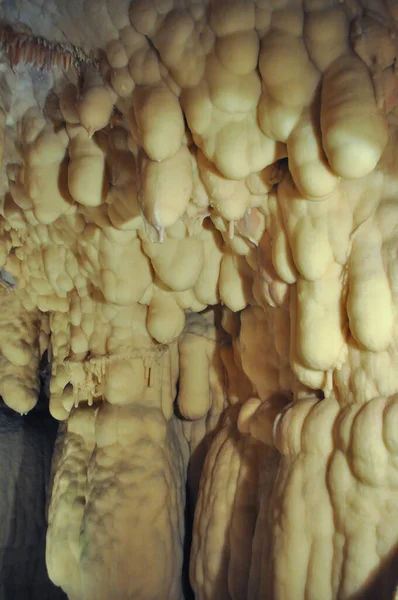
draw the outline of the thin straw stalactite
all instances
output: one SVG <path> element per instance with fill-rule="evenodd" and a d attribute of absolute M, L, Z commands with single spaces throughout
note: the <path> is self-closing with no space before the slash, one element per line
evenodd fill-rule
<path fill-rule="evenodd" d="M 44 38 L 31 35 L 28 33 L 15 31 L 9 24 L 0 23 L 0 48 L 2 52 L 6 57 L 11 67 L 14 68 L 19 65 L 25 64 L 44 71 L 49 71 L 54 68 L 66 71 L 73 67 L 80 71 L 81 66 L 85 64 L 91 64 L 97 67 L 97 60 L 87 55 L 82 49 L 69 44 L 54 43 Z"/>

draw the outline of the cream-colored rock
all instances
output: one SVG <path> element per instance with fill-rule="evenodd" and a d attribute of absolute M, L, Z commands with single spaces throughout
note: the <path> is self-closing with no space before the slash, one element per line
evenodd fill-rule
<path fill-rule="evenodd" d="M 85 206 L 98 206 L 105 201 L 109 185 L 106 173 L 105 164 L 105 152 L 94 138 L 90 138 L 89 134 L 82 128 L 79 128 L 73 132 L 73 136 L 69 144 L 69 148 L 70 161 L 68 167 L 68 185 L 70 193 L 75 201 Z"/>
<path fill-rule="evenodd" d="M 375 168 L 387 143 L 388 136 L 387 125 L 377 107 L 371 78 L 367 68 L 360 59 L 349 54 L 344 54 L 333 62 L 324 74 L 322 87 L 321 124 L 323 146 L 330 165 L 337 174 L 348 179 L 353 179 L 365 176 Z M 358 112 L 358 105 L 362 107 Z"/>
<path fill-rule="evenodd" d="M 129 404 L 135 401 L 139 401 L 143 395 L 147 385 L 144 362 L 141 358 L 134 360 L 125 360 L 121 359 L 117 362 L 110 363 L 107 368 L 104 386 L 104 394 L 110 404 L 119 406 Z"/>
<path fill-rule="evenodd" d="M 48 558 L 51 575 L 68 593 L 69 597 L 77 598 L 83 593 L 88 598 L 108 598 L 110 593 L 116 598 L 131 596 L 150 598 L 160 594 L 171 599 L 180 596 L 180 586 L 177 575 L 182 565 L 182 549 L 181 540 L 183 513 L 180 481 L 183 473 L 183 457 L 177 446 L 177 439 L 172 423 L 168 425 L 160 411 L 138 403 L 125 406 L 115 406 L 105 403 L 100 408 L 78 409 L 70 421 L 54 484 L 48 535 L 48 548 L 52 551 Z M 145 568 L 150 554 L 155 551 L 164 557 L 150 572 Z M 117 577 L 112 567 L 108 573 L 103 567 L 105 556 L 111 550 L 113 564 L 118 563 Z M 68 506 L 73 508 L 73 518 L 60 520 Z M 148 526 L 156 518 L 157 523 L 149 540 L 146 536 Z M 134 570 L 135 576 L 131 578 L 131 556 L 135 556 Z M 131 535 L 131 531 L 142 531 L 140 535 Z M 126 550 L 120 554 L 120 542 Z M 160 471 L 166 478 L 157 479 Z M 116 484 L 114 478 L 115 469 L 118 473 Z M 148 543 L 141 544 L 145 536 Z M 101 590 L 96 586 L 100 580 Z M 82 495 L 85 488 L 88 496 Z"/>
<path fill-rule="evenodd" d="M 69 419 L 65 438 L 62 447 L 57 469 L 52 487 L 52 500 L 49 508 L 46 559 L 50 576 L 57 585 L 61 586 L 72 600 L 79 598 L 82 592 L 82 583 L 79 569 L 80 553 L 79 548 L 80 528 L 86 504 L 85 490 L 88 464 L 95 444 L 94 429 L 95 415 L 96 409 L 92 408 L 76 410 Z"/>
<path fill-rule="evenodd" d="M 77 104 L 77 112 L 81 123 L 86 130 L 90 138 L 97 131 L 104 128 L 108 124 L 113 110 L 113 106 L 116 99 L 115 95 L 109 87 L 105 85 L 98 73 L 95 69 L 87 69 L 84 78 L 84 86 L 83 93 Z"/>
<path fill-rule="evenodd" d="M 250 270 L 244 258 L 240 256 L 235 256 L 227 252 L 223 257 L 221 264 L 219 286 L 221 301 L 229 308 L 234 311 L 238 311 L 243 309 L 250 303 L 251 297 L 251 285 Z"/>
<path fill-rule="evenodd" d="M 164 284 L 173 290 L 178 291 L 184 291 L 194 287 L 202 270 L 204 257 L 203 242 L 199 239 L 187 237 L 181 240 L 177 240 L 170 237 L 164 240 L 163 244 L 154 244 L 145 236 L 143 240 L 143 248 L 145 252 L 150 259 L 155 273 Z"/>
<path fill-rule="evenodd" d="M 186 147 L 182 146 L 172 157 L 156 162 L 141 155 L 139 161 L 140 188 L 139 199 L 144 217 L 155 229 L 159 231 L 172 226 L 184 214 L 193 191 L 193 182 L 190 153 Z"/>
<path fill-rule="evenodd" d="M 272 140 L 263 133 L 257 121 L 256 107 L 260 92 L 260 81 L 257 74 L 253 72 L 243 78 L 231 75 L 214 56 L 208 59 L 204 80 L 195 87 L 184 89 L 181 94 L 181 103 L 195 142 L 224 176 L 230 179 L 243 179 L 252 172 L 260 170 L 284 156 L 284 146 Z M 249 80 L 247 90 L 245 86 L 245 78 Z"/>
<path fill-rule="evenodd" d="M 332 370 L 336 367 L 344 349 L 348 324 L 345 312 L 343 291 L 344 279 L 340 265 L 333 264 L 322 278 L 314 282 L 300 278 L 297 283 L 297 299 L 298 305 L 297 328 L 297 349 L 301 359 L 306 366 L 316 370 Z"/>
<path fill-rule="evenodd" d="M 212 600 L 339 600 L 363 597 L 390 600 L 396 587 L 398 334 L 397 197 L 398 150 L 395 10 L 392 2 L 363 0 L 209 0 L 205 2 L 168 0 L 73 0 L 66 11 L 59 3 L 18 2 L 15 11 L 3 3 L 0 132 L 3 166 L 0 175 L 0 393 L 8 406 L 24 413 L 37 401 L 39 356 L 46 350 L 51 364 L 50 411 L 62 424 L 54 463 L 55 477 L 49 515 L 47 558 L 49 576 L 75 600 L 181 600 L 185 518 L 193 520 L 190 574 L 196 598 Z M 13 21 L 17 12 L 25 25 Z"/>
<path fill-rule="evenodd" d="M 312 61 L 319 70 L 323 72 L 340 56 L 348 50 L 349 46 L 349 21 L 344 11 L 341 7 L 336 7 L 332 6 L 325 10 L 315 10 L 307 13 L 304 24 L 305 43 Z"/>
<path fill-rule="evenodd" d="M 112 71 L 111 77 L 111 81 L 112 87 L 114 91 L 119 97 L 126 98 L 130 97 L 133 91 L 135 86 L 134 81 L 126 67 L 121 67 Z"/>
<path fill-rule="evenodd" d="M 219 279 L 220 267 L 223 255 L 222 242 L 219 233 L 209 226 L 203 228 L 201 236 L 203 243 L 204 259 L 202 269 L 193 289 L 196 299 L 205 305 L 214 305 L 218 303 L 219 299 Z"/>
<path fill-rule="evenodd" d="M 315 280 L 321 277 L 333 262 L 333 250 L 329 234 L 329 215 L 336 206 L 335 198 L 331 196 L 321 202 L 314 202 L 304 197 L 299 193 L 289 174 L 278 187 L 278 200 L 282 210 L 283 218 L 295 265 L 306 279 Z"/>
<path fill-rule="evenodd" d="M 124 44 L 119 40 L 113 40 L 107 45 L 106 52 L 107 58 L 110 65 L 113 69 L 119 69 L 127 66 L 128 62 L 128 58 Z"/>
<path fill-rule="evenodd" d="M 258 105 L 257 115 L 259 125 L 266 136 L 271 139 L 277 141 L 286 142 L 293 131 L 299 122 L 302 107 L 286 105 L 274 99 L 263 84 L 263 90 Z"/>
<path fill-rule="evenodd" d="M 164 85 L 136 87 L 133 93 L 133 102 L 134 112 L 140 136 L 140 141 L 147 155 L 154 161 L 159 161 L 173 157 L 182 144 L 184 129 L 184 118 L 178 100 L 172 92 Z"/>
<path fill-rule="evenodd" d="M 289 338 L 290 323 L 288 313 L 278 314 L 268 307 L 264 310 L 259 307 L 248 307 L 241 313 L 239 337 L 235 349 L 239 354 L 242 369 L 252 384 L 260 401 L 268 401 L 272 396 L 281 392 L 288 394 L 293 382 L 290 368 L 287 357 L 289 353 Z M 278 338 L 277 346 L 270 340 Z"/>
<path fill-rule="evenodd" d="M 4 108 L 0 107 L 0 163 L 1 169 L 3 166 L 4 147 L 5 145 L 5 134 L 6 118 L 6 114 L 4 110 Z"/>
<path fill-rule="evenodd" d="M 100 276 L 101 286 L 105 299 L 112 304 L 127 305 L 131 305 L 138 301 L 151 283 L 153 277 L 150 262 L 143 251 L 140 239 L 134 239 L 125 245 L 103 238 L 101 245 L 99 258 L 100 264 Z M 134 265 L 135 278 L 131 277 L 132 265 Z"/>
<path fill-rule="evenodd" d="M 62 115 L 67 123 L 78 125 L 79 123 L 79 116 L 77 110 L 76 104 L 78 91 L 76 86 L 72 83 L 69 83 L 63 87 L 58 96 L 59 98 L 59 104 Z"/>
<path fill-rule="evenodd" d="M 323 390 L 331 387 L 331 381 L 330 372 L 329 374 L 322 370 L 314 369 L 303 364 L 303 362 L 298 351 L 297 342 L 298 342 L 296 334 L 297 330 L 298 314 L 298 304 L 296 294 L 290 294 L 289 310 L 290 332 L 289 360 L 292 371 L 304 388 L 314 390 Z"/>
<path fill-rule="evenodd" d="M 225 68 L 234 74 L 242 76 L 254 71 L 257 65 L 259 46 L 259 41 L 257 33 L 253 29 L 234 33 L 229 35 L 225 35 L 217 39 L 215 46 L 215 51 L 218 58 Z"/>
<path fill-rule="evenodd" d="M 297 187 L 302 194 L 307 197 L 317 199 L 326 197 L 334 190 L 338 183 L 339 179 L 332 171 L 328 163 L 322 147 L 321 136 L 319 125 L 319 116 L 316 112 L 304 111 L 296 127 L 287 140 L 287 148 L 289 159 L 289 169 Z"/>
<path fill-rule="evenodd" d="M 258 398 L 250 398 L 245 402 L 240 410 L 237 423 L 239 431 L 243 434 L 248 434 L 253 438 L 266 445 L 273 447 L 274 443 L 274 427 L 280 417 L 281 413 L 288 403 L 286 397 L 280 396 L 274 396 L 267 401 L 262 403 Z"/>
<path fill-rule="evenodd" d="M 140 33 L 145 35 L 152 32 L 157 21 L 158 15 L 155 5 L 150 5 L 153 3 L 148 3 L 144 0 L 138 0 L 137 2 L 131 3 L 129 10 L 129 18 L 134 28 Z"/>
<path fill-rule="evenodd" d="M 184 312 L 170 293 L 155 288 L 152 293 L 152 297 L 149 305 L 147 323 L 148 330 L 154 339 L 160 343 L 166 344 L 179 337 L 183 330 L 185 323 L 185 317 Z"/>
<path fill-rule="evenodd" d="M 295 282 L 297 277 L 297 270 L 293 260 L 292 251 L 288 239 L 280 205 L 275 194 L 270 194 L 268 200 L 268 204 L 270 220 L 270 233 L 272 241 L 272 263 L 278 276 L 286 283 L 291 284 Z"/>
<path fill-rule="evenodd" d="M 358 233 L 353 245 L 349 263 L 349 280 L 350 284 L 347 302 L 347 307 L 351 332 L 357 341 L 371 351 L 381 351 L 387 349 L 391 341 L 393 324 L 393 312 L 391 292 L 381 257 L 381 235 L 373 226 L 364 226 Z"/>
<path fill-rule="evenodd" d="M 48 224 L 54 221 L 61 215 L 68 211 L 73 201 L 67 183 L 67 167 L 66 156 L 68 145 L 68 138 L 65 130 L 53 131 L 51 127 L 47 127 L 42 132 L 27 149 L 26 168 L 23 177 L 26 192 L 32 203 L 33 212 L 39 223 Z"/>
<path fill-rule="evenodd" d="M 37 378 L 37 373 L 39 362 L 40 315 L 37 309 L 31 310 L 26 310 L 17 291 L 9 291 L 9 294 L 2 288 L 1 295 L 2 309 L 0 323 L 1 334 L 0 351 L 0 393 L 3 400 L 9 407 L 20 413 L 26 413 L 34 407 L 38 399 L 39 385 Z"/>
<path fill-rule="evenodd" d="M 246 6 L 244 1 L 236 0 L 231 3 L 227 0 L 223 0 L 214 4 L 213 4 L 210 16 L 210 25 L 217 36 L 224 36 L 236 32 L 254 29 L 255 23 L 255 12 L 253 4 Z"/>
<path fill-rule="evenodd" d="M 207 60 L 205 76 L 209 89 L 209 96 L 213 105 L 220 110 L 227 113 L 243 113 L 248 112 L 256 106 L 261 90 L 261 83 L 259 78 L 253 67 L 249 72 L 239 76 L 224 66 L 217 56 L 210 55 Z"/>
<path fill-rule="evenodd" d="M 395 503 L 387 450 L 382 440 L 383 419 L 378 420 L 379 424 L 375 427 L 375 415 L 394 405 L 396 401 L 394 396 L 389 402 L 379 397 L 364 407 L 351 406 L 341 410 L 334 398 L 320 402 L 310 399 L 294 403 L 278 422 L 275 433 L 276 442 L 282 453 L 281 473 L 286 476 L 280 479 L 281 485 L 274 492 L 272 505 L 276 508 L 275 524 L 291 510 L 296 511 L 300 506 L 300 527 L 286 537 L 277 525 L 274 530 L 273 543 L 278 543 L 279 553 L 275 554 L 275 594 L 280 586 L 290 595 L 308 593 L 312 590 L 323 590 L 328 594 L 336 595 L 335 586 L 339 586 L 347 594 L 352 594 L 363 579 L 370 563 L 378 561 L 378 554 L 374 549 L 380 545 L 383 557 L 392 543 L 391 525 L 382 524 L 384 511 Z M 297 564 L 297 556 L 305 564 L 328 564 L 329 574 L 341 561 L 336 555 L 334 541 L 337 536 L 342 536 L 350 549 L 365 542 L 370 545 L 366 563 L 352 565 L 349 571 L 340 574 L 332 588 L 317 576 L 318 570 L 310 571 L 311 575 L 301 579 L 289 579 L 287 591 L 283 574 L 292 560 Z M 298 504 L 295 485 L 300 485 L 302 497 L 308 491 L 308 500 Z M 365 524 L 370 520 L 373 524 L 380 523 L 371 536 Z M 377 582 L 369 585 L 369 594 L 377 593 Z M 303 544 L 304 530 L 312 541 L 311 546 L 307 541 Z M 393 582 L 387 578 L 386 583 L 390 590 L 394 588 Z M 290 469 L 292 462 L 299 458 L 293 473 Z M 344 562 L 349 567 L 354 550 Z M 263 586 L 262 591 L 266 597 L 270 597 Z M 387 410 L 386 421 L 391 413 Z M 341 555 L 343 546 L 337 551 Z M 269 555 L 265 550 L 263 558 Z M 281 497 L 282 485 L 285 490 Z"/>
<path fill-rule="evenodd" d="M 251 560 L 251 540 L 254 530 L 257 514 L 257 466 L 262 449 L 258 447 L 249 438 L 239 437 L 234 426 L 223 427 L 216 437 L 206 458 L 198 499 L 194 523 L 195 535 L 191 555 L 190 576 L 196 596 L 202 600 L 209 600 L 215 596 L 232 598 L 236 600 L 247 597 L 247 590 L 249 567 Z M 212 511 L 206 510 L 211 505 Z"/>
<path fill-rule="evenodd" d="M 180 87 L 191 87 L 199 82 L 204 70 L 205 62 L 204 58 L 206 46 L 203 29 L 195 23 L 194 14 L 195 9 L 203 12 L 204 7 L 197 3 L 191 6 L 189 12 L 180 10 L 168 11 L 167 3 L 162 3 L 162 12 L 166 12 L 163 22 L 153 37 L 153 42 L 174 82 Z"/>
<path fill-rule="evenodd" d="M 320 76 L 309 58 L 303 40 L 291 33 L 278 31 L 272 31 L 262 40 L 259 62 L 259 69 L 266 88 L 274 100 L 287 106 L 302 107 L 311 103 Z"/>
<path fill-rule="evenodd" d="M 190 318 L 178 345 L 180 370 L 178 408 L 183 418 L 190 420 L 195 420 L 205 417 L 209 411 L 213 401 L 209 374 L 210 366 L 214 361 L 216 350 L 215 329 L 204 320 Z"/>

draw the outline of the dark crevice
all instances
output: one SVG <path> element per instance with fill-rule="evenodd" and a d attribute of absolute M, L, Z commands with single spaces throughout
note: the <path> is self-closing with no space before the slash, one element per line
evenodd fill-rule
<path fill-rule="evenodd" d="M 46 507 L 46 492 L 50 476 L 51 461 L 59 423 L 50 415 L 48 387 L 50 372 L 47 356 L 43 356 L 40 365 L 39 375 L 40 383 L 40 391 L 37 404 L 25 417 L 10 409 L 1 398 L 0 405 L 0 486 L 2 496 L 0 508 L 0 600 L 66 600 L 66 595 L 50 581 L 45 563 L 46 525 L 45 511 Z"/>
<path fill-rule="evenodd" d="M 185 534 L 184 538 L 183 553 L 182 585 L 184 598 L 186 600 L 194 600 L 195 596 L 190 583 L 189 576 L 189 570 L 192 539 L 194 508 L 194 504 L 189 489 L 188 485 L 186 485 L 186 499 L 184 515 Z"/>

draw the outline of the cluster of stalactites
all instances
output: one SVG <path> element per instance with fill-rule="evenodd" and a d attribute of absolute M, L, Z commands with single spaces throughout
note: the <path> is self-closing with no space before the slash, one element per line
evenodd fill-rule
<path fill-rule="evenodd" d="M 372 27 L 385 34 L 385 18 L 337 3 L 274 6 L 272 2 L 218 2 L 157 9 L 154 3 L 132 2 L 129 12 L 129 24 L 121 23 L 117 37 L 107 42 L 100 66 L 87 64 L 82 78 L 55 82 L 56 101 L 49 119 L 37 108 L 28 107 L 19 126 L 23 161 L 6 162 L 9 191 L 4 197 L 2 263 L 17 278 L 20 298 L 26 309 L 38 308 L 55 316 L 51 321 L 55 363 L 67 360 L 92 365 L 90 356 L 108 356 L 125 345 L 133 347 L 137 340 L 126 340 L 120 323 L 135 322 L 145 338 L 142 348 L 176 341 L 184 330 L 186 311 L 199 312 L 220 302 L 235 312 L 251 305 L 290 306 L 290 363 L 298 379 L 313 388 L 327 388 L 332 370 L 344 361 L 348 336 L 371 351 L 384 351 L 391 342 L 393 321 L 392 302 L 382 257 L 385 220 L 376 216 L 383 183 L 377 165 L 387 145 L 388 131 L 384 113 L 394 112 L 394 88 L 389 77 L 396 50 L 392 36 L 385 38 L 381 60 L 372 41 Z M 370 255 L 374 258 L 372 272 L 364 266 Z M 369 189 L 375 200 L 369 203 Z"/>

